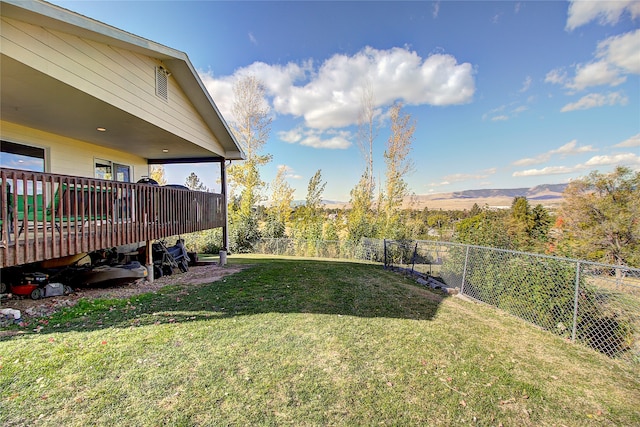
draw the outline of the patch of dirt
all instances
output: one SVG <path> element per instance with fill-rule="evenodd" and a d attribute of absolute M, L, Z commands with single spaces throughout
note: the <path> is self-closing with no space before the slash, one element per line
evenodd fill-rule
<path fill-rule="evenodd" d="M 189 272 L 181 273 L 176 270 L 175 274 L 156 279 L 152 283 L 143 278 L 131 283 L 108 287 L 90 287 L 74 289 L 74 293 L 66 296 L 53 297 L 34 300 L 27 297 L 3 299 L 0 304 L 0 308 L 9 308 L 20 310 L 22 320 L 50 315 L 67 307 L 74 306 L 79 299 L 116 298 L 126 298 L 145 293 L 153 293 L 166 286 L 175 285 L 198 285 L 217 281 L 228 275 L 234 274 L 249 267 L 248 265 L 230 265 L 221 267 L 214 263 L 189 267 Z"/>

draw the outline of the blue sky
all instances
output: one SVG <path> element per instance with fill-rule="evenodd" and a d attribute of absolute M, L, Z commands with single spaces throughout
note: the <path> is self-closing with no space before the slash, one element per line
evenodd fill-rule
<path fill-rule="evenodd" d="M 374 150 L 374 174 L 384 181 L 384 150 L 390 132 L 386 112 L 395 101 L 401 101 L 416 124 L 412 155 L 416 167 L 407 180 L 413 194 L 427 194 L 471 189 L 528 187 L 548 183 L 564 183 L 593 171 L 609 172 L 618 164 L 640 170 L 640 1 L 539 1 L 335 2 L 105 1 L 53 1 L 60 6 L 187 53 L 222 113 L 231 123 L 232 83 L 240 76 L 252 74 L 264 81 L 274 123 L 264 151 L 273 155 L 273 161 L 261 170 L 264 181 L 271 182 L 279 168 L 285 168 L 297 199 L 304 199 L 308 181 L 319 168 L 327 184 L 323 198 L 345 201 L 365 167 L 356 143 L 356 125 L 361 91 L 366 81 L 372 89 L 381 124 Z M 216 188 L 217 166 L 187 166 L 167 168 L 169 181 L 180 184 L 194 170 L 208 187 Z"/>

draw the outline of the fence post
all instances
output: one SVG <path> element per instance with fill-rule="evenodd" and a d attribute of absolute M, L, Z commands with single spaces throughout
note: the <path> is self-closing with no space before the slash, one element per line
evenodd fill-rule
<path fill-rule="evenodd" d="M 383 240 L 384 256 L 384 269 L 388 268 L 387 267 L 387 248 L 386 239 Z"/>
<path fill-rule="evenodd" d="M 411 275 L 413 276 L 414 273 L 415 263 L 417 255 L 417 251 L 418 243 L 416 242 L 412 258 L 412 262 Z"/>
<path fill-rule="evenodd" d="M 465 257 L 465 259 L 463 271 L 462 282 L 460 290 L 460 294 L 464 294 L 464 285 L 465 285 L 467 269 L 469 252 L 470 246 L 467 245 Z"/>
<path fill-rule="evenodd" d="M 579 291 L 580 269 L 581 264 L 579 260 L 576 264 L 575 288 L 574 303 L 573 323 L 572 327 L 572 331 L 571 342 L 575 342 L 575 339 L 577 327 L 578 301 L 579 301 Z"/>

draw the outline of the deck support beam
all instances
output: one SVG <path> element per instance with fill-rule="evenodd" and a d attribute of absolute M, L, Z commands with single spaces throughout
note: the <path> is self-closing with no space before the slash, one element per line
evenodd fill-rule
<path fill-rule="evenodd" d="M 227 184 L 226 167 L 225 162 L 223 159 L 220 163 L 221 187 L 221 191 L 224 213 L 224 224 L 222 228 L 223 239 L 222 246 L 222 250 L 226 252 L 228 251 L 229 240 L 228 239 L 228 203 Z"/>
<path fill-rule="evenodd" d="M 153 283 L 154 279 L 153 256 L 153 252 L 152 243 L 150 240 L 146 240 L 145 261 L 147 272 L 147 276 L 146 280 L 151 283 Z"/>

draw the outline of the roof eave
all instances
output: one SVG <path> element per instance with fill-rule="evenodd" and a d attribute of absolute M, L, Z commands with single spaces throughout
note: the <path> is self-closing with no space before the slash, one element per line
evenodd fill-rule
<path fill-rule="evenodd" d="M 2 15 L 44 26 L 92 40 L 137 52 L 157 59 L 163 62 L 172 73 L 178 83 L 192 101 L 196 109 L 219 140 L 225 151 L 225 158 L 232 160 L 243 160 L 245 156 L 240 146 L 192 64 L 186 53 L 168 47 L 50 3 L 38 0 L 25 1 L 21 0 L 1 0 Z"/>

